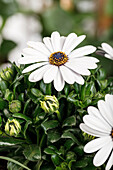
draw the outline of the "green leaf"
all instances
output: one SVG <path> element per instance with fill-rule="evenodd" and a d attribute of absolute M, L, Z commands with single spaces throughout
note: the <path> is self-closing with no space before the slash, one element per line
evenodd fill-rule
<path fill-rule="evenodd" d="M 20 166 L 21 167 L 22 167 L 28 170 L 32 170 L 30 169 L 21 163 L 15 160 L 8 157 L 0 156 L 0 159 L 3 159 L 14 163 Z"/>
<path fill-rule="evenodd" d="M 25 124 L 23 132 L 25 139 L 28 138 L 26 136 L 26 132 L 28 128 L 28 127 L 32 122 L 31 121 L 27 121 Z"/>
<path fill-rule="evenodd" d="M 4 101 L 1 97 L 0 99 L 0 110 L 4 110 L 7 106 L 8 105 L 6 101 Z"/>
<path fill-rule="evenodd" d="M 79 142 L 77 138 L 70 132 L 64 132 L 62 136 L 60 137 L 65 138 L 69 138 L 73 140 L 78 146 L 79 144 Z"/>
<path fill-rule="evenodd" d="M 31 121 L 32 123 L 32 119 L 29 117 L 21 113 L 16 113 L 11 116 L 18 118 L 23 119 L 26 121 Z"/>
<path fill-rule="evenodd" d="M 25 148 L 23 152 L 25 157 L 27 157 L 25 158 L 31 161 L 36 161 L 41 159 L 41 151 L 39 147 L 40 146 L 38 146 L 34 144 L 35 145 L 29 145 Z"/>
<path fill-rule="evenodd" d="M 53 149 L 47 148 L 45 150 L 44 148 L 44 153 L 51 155 L 55 154 L 55 151 Z"/>
<path fill-rule="evenodd" d="M 3 146 L 3 145 L 6 146 L 17 145 L 27 142 L 25 140 L 17 139 L 16 139 L 12 137 L 6 137 L 0 136 L 0 145 Z"/>
<path fill-rule="evenodd" d="M 58 127 L 59 123 L 57 120 L 48 120 L 50 121 L 43 122 L 41 125 L 45 131 L 45 132 L 50 129 L 52 129 Z"/>
<path fill-rule="evenodd" d="M 85 160 L 81 160 L 79 161 L 78 161 L 75 163 L 73 165 L 74 168 L 85 168 L 88 164 L 89 163 Z"/>
<path fill-rule="evenodd" d="M 28 99 L 25 103 L 24 105 L 23 114 L 26 114 L 28 108 L 31 101 L 31 99 Z"/>
<path fill-rule="evenodd" d="M 16 43 L 10 40 L 3 40 L 1 44 L 0 51 L 1 55 L 5 56 L 6 55 L 14 48 L 16 47 Z"/>
<path fill-rule="evenodd" d="M 56 166 L 60 165 L 61 161 L 61 160 L 57 154 L 53 154 L 55 155 L 51 155 L 51 159 L 55 166 Z"/>
<path fill-rule="evenodd" d="M 71 139 L 70 139 L 66 140 L 66 142 L 64 144 L 64 145 L 68 150 L 75 144 L 73 140 Z"/>
<path fill-rule="evenodd" d="M 0 1 L 0 15 L 4 17 L 5 18 L 6 18 L 14 14 L 18 11 L 18 7 L 17 3 L 13 0 L 7 0 L 9 1 L 1 0 Z"/>
<path fill-rule="evenodd" d="M 5 81 L 1 80 L 0 83 L 0 91 L 1 89 L 2 93 L 5 93 L 7 88 L 8 88 L 8 83 Z"/>
<path fill-rule="evenodd" d="M 31 92 L 34 96 L 39 97 L 43 96 L 42 92 L 39 90 L 35 88 L 33 88 L 32 87 Z"/>
<path fill-rule="evenodd" d="M 76 124 L 76 117 L 74 116 L 70 116 L 72 117 L 68 117 L 68 118 L 64 120 L 62 127 L 67 126 L 75 126 Z"/>
<path fill-rule="evenodd" d="M 58 131 L 54 130 L 49 130 L 48 133 L 48 140 L 52 143 L 57 142 L 60 138 L 60 133 Z"/>
<path fill-rule="evenodd" d="M 19 101 L 24 102 L 24 93 L 22 93 L 18 96 L 18 100 L 21 100 Z"/>
<path fill-rule="evenodd" d="M 81 145 L 80 145 L 76 147 L 75 146 L 74 151 L 77 155 L 82 156 L 84 152 L 83 149 L 84 147 Z"/>

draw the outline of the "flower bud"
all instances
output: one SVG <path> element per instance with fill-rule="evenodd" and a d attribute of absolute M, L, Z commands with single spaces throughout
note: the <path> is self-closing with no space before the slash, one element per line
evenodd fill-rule
<path fill-rule="evenodd" d="M 54 112 L 58 111 L 59 107 L 59 103 L 58 100 L 55 96 L 50 96 L 46 95 L 45 97 L 44 95 L 44 100 L 39 102 L 41 103 L 41 108 L 47 113 Z"/>
<path fill-rule="evenodd" d="M 12 101 L 14 97 L 13 93 L 8 89 L 6 89 L 5 96 L 4 96 L 7 101 Z"/>
<path fill-rule="evenodd" d="M 9 108 L 10 112 L 14 113 L 18 113 L 21 109 L 21 102 L 18 100 L 14 100 L 10 102 L 9 103 Z"/>
<path fill-rule="evenodd" d="M 9 69 L 7 66 L 7 68 L 1 71 L 0 73 L 0 77 L 4 80 L 10 83 L 12 82 L 13 76 L 13 71 L 10 66 Z"/>
<path fill-rule="evenodd" d="M 21 126 L 19 122 L 15 119 L 11 118 L 13 119 L 10 118 L 10 120 L 9 118 L 5 126 L 5 131 L 8 135 L 18 137 L 16 136 L 20 133 L 21 129 Z"/>

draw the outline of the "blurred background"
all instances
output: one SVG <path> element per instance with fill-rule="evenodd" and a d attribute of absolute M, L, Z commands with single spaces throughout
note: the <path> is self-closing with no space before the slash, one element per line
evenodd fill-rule
<path fill-rule="evenodd" d="M 96 47 L 100 46 L 102 42 L 108 42 L 113 48 L 113 0 L 0 0 L 0 70 L 4 68 L 9 65 L 8 61 L 15 62 L 17 63 L 18 58 L 21 56 L 21 52 L 24 47 L 26 47 L 26 42 L 29 40 L 38 41 L 42 41 L 42 36 L 50 36 L 53 31 L 59 31 L 63 35 L 67 36 L 69 33 L 74 32 L 78 35 L 84 34 L 88 35 L 84 42 L 81 43 L 81 46 L 91 44 L 96 46 Z M 94 54 L 97 58 L 99 58 L 108 75 L 113 75 L 113 61 L 98 55 Z"/>

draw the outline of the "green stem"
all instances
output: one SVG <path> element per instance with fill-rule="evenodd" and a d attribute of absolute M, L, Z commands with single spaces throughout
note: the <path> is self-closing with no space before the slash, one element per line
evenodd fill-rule
<path fill-rule="evenodd" d="M 56 113 L 59 120 L 60 122 L 61 120 L 61 116 L 59 111 L 57 109 Z"/>
<path fill-rule="evenodd" d="M 39 145 L 39 129 L 36 130 L 37 136 L 37 145 Z"/>
<path fill-rule="evenodd" d="M 1 25 L 0 29 L 0 33 L 1 33 L 6 23 L 6 19 L 3 19 L 2 25 Z"/>
<path fill-rule="evenodd" d="M 15 160 L 8 157 L 0 156 L 0 159 L 3 159 L 14 163 L 22 167 L 23 168 L 27 169 L 28 170 L 32 170 L 21 163 Z"/>

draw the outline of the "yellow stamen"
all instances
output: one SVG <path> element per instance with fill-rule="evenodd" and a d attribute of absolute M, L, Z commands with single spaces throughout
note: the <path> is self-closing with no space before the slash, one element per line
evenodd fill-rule
<path fill-rule="evenodd" d="M 68 61 L 68 57 L 64 52 L 58 51 L 59 52 L 55 52 L 50 55 L 49 59 L 49 63 L 53 65 L 59 66 L 63 65 Z"/>

